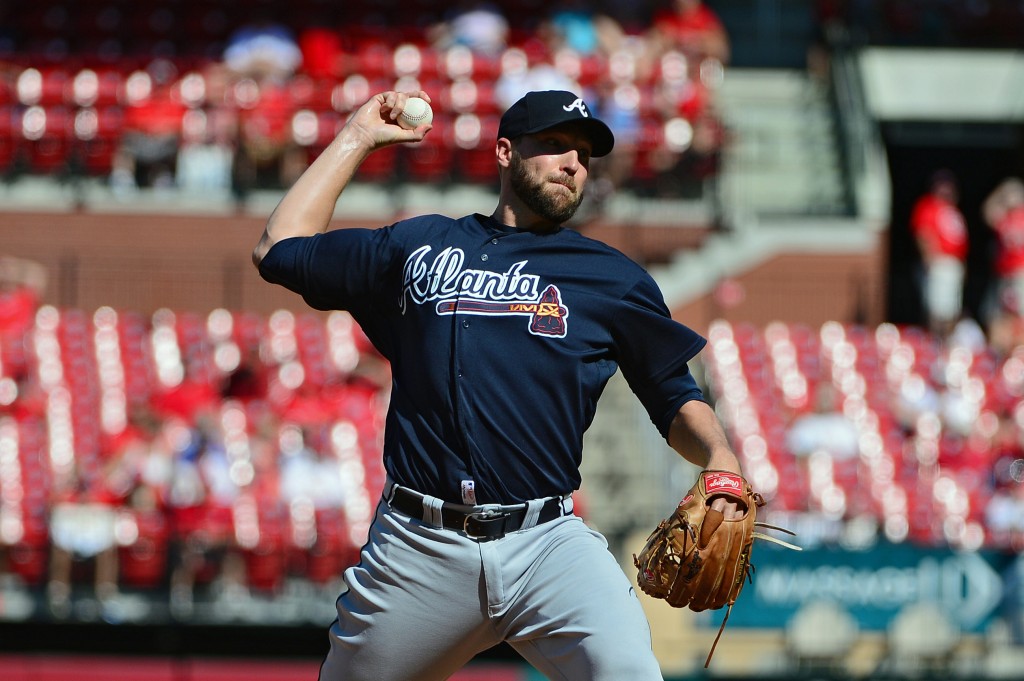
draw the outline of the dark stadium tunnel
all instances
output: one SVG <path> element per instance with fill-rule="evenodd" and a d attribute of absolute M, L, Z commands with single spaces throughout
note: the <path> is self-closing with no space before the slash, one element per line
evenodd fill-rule
<path fill-rule="evenodd" d="M 889 250 L 888 320 L 895 323 L 920 324 L 924 322 L 919 278 L 920 256 L 908 226 L 913 203 L 927 190 L 932 173 L 943 169 L 951 171 L 958 179 L 960 198 L 959 206 L 967 223 L 970 243 L 964 294 L 964 313 L 983 323 L 983 307 L 985 296 L 993 282 L 991 271 L 994 243 L 993 234 L 981 216 L 981 206 L 985 198 L 999 182 L 1013 175 L 1024 176 L 1024 125 L 983 123 L 921 122 L 885 122 L 881 127 L 888 157 L 892 195 Z"/>

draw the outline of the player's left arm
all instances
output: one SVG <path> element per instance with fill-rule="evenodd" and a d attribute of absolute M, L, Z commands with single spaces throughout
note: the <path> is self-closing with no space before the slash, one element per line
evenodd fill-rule
<path fill-rule="evenodd" d="M 723 470 L 742 475 L 740 462 L 731 447 L 726 434 L 717 416 L 709 405 L 702 400 L 692 399 L 682 405 L 674 417 L 669 428 L 668 441 L 669 445 L 689 462 L 704 469 L 715 470 Z M 742 511 L 736 502 L 731 502 L 722 497 L 718 497 L 712 502 L 712 507 L 722 512 L 728 519 L 740 515 Z"/>

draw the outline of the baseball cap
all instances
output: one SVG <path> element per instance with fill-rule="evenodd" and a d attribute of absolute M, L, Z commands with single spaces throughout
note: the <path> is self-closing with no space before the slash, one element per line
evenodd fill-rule
<path fill-rule="evenodd" d="M 614 144 L 614 137 L 609 127 L 603 122 L 594 117 L 582 98 L 572 92 L 557 90 L 529 92 L 517 101 L 502 115 L 499 125 L 498 138 L 514 139 L 522 135 L 536 133 L 567 122 L 577 122 L 585 128 L 592 144 L 592 157 L 606 156 L 612 149 Z"/>

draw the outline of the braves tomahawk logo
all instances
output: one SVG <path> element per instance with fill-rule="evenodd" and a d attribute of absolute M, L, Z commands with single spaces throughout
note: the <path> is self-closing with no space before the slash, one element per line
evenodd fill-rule
<path fill-rule="evenodd" d="M 589 117 L 589 112 L 588 112 L 585 104 L 581 98 L 577 98 L 575 101 L 568 105 L 562 107 L 564 111 L 569 112 L 573 111 L 574 109 L 578 109 L 580 113 L 583 117 Z"/>
<path fill-rule="evenodd" d="M 406 261 L 403 274 L 403 294 L 399 305 L 404 314 L 409 300 L 421 305 L 436 301 L 435 310 L 438 315 L 466 314 L 471 315 L 516 315 L 530 317 L 528 329 L 532 335 L 565 338 L 567 331 L 568 308 L 562 304 L 560 291 L 556 285 L 549 285 L 542 290 L 539 276 L 523 273 L 527 260 L 516 262 L 505 273 L 465 268 L 465 252 L 458 248 L 449 247 L 442 250 L 429 262 L 427 257 L 431 250 L 431 246 L 422 246 L 411 254 Z"/>

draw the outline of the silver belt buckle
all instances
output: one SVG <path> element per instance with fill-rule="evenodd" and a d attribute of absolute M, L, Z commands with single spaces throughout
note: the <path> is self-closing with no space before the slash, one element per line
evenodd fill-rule
<path fill-rule="evenodd" d="M 472 518 L 482 522 L 486 522 L 510 517 L 512 514 L 509 512 L 491 509 L 487 509 L 482 511 L 474 512 L 466 514 L 463 524 L 463 532 L 470 536 L 477 537 L 489 535 L 472 534 L 467 526 Z"/>

